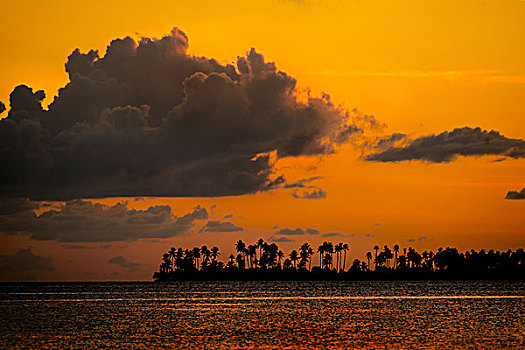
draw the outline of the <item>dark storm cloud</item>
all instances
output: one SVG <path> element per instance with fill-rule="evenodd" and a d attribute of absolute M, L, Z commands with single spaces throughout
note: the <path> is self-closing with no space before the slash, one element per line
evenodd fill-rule
<path fill-rule="evenodd" d="M 297 228 L 294 230 L 287 228 L 283 228 L 273 233 L 274 237 L 276 235 L 288 236 L 303 235 L 315 235 L 320 233 L 317 229 L 309 228 L 304 229 L 304 230 L 301 228 Z"/>
<path fill-rule="evenodd" d="M 369 161 L 389 162 L 393 162 L 409 160 L 424 160 L 437 163 L 453 161 L 457 156 L 472 156 L 497 155 L 515 158 L 520 158 L 525 157 L 525 141 L 520 139 L 514 139 L 508 138 L 493 130 L 488 131 L 477 128 L 464 127 L 456 129 L 451 132 L 445 132 L 435 135 L 426 136 L 418 138 L 401 147 L 391 147 L 378 153 L 368 155 L 365 159 Z"/>
<path fill-rule="evenodd" d="M 520 191 L 508 191 L 505 198 L 506 199 L 516 200 L 525 199 L 525 188 L 524 188 Z"/>
<path fill-rule="evenodd" d="M 33 271 L 37 270 L 42 271 L 54 271 L 55 269 L 53 265 L 51 257 L 44 257 L 36 255 L 29 249 L 20 249 L 16 254 L 12 255 L 0 255 L 0 272 L 14 272 Z"/>
<path fill-rule="evenodd" d="M 28 234 L 33 240 L 53 240 L 61 242 L 95 242 L 132 241 L 143 238 L 168 238 L 186 233 L 193 227 L 196 221 L 208 219 L 208 214 L 205 208 L 198 206 L 191 212 L 182 216 L 174 215 L 170 206 L 153 206 L 143 210 L 129 209 L 126 203 L 118 203 L 112 206 L 80 200 L 73 200 L 62 205 L 57 209 L 46 210 L 37 216 L 32 210 L 27 210 L 14 215 L 0 215 L 0 232 L 7 234 Z"/>
<path fill-rule="evenodd" d="M 70 80 L 46 110 L 40 105 L 46 94 L 23 85 L 16 87 L 11 94 L 8 117 L 0 121 L 0 195 L 28 197 L 34 200 L 68 200 L 72 199 L 129 196 L 213 196 L 238 195 L 271 189 L 272 164 L 269 153 L 279 157 L 330 154 L 336 145 L 346 142 L 354 134 L 363 131 L 351 119 L 347 112 L 332 104 L 328 95 L 317 98 L 310 97 L 304 102 L 297 97 L 295 79 L 280 71 L 253 49 L 238 59 L 236 65 L 222 65 L 213 59 L 187 55 L 188 37 L 181 31 L 175 28 L 170 34 L 160 39 L 142 38 L 138 43 L 129 37 L 112 41 L 102 58 L 96 50 L 85 53 L 76 50 L 69 56 L 65 66 Z"/>
<path fill-rule="evenodd" d="M 5 215 L 14 215 L 27 212 L 36 209 L 40 207 L 38 203 L 33 202 L 26 198 L 0 198 L 0 216 Z"/>
<path fill-rule="evenodd" d="M 227 221 L 211 220 L 210 222 L 209 220 L 201 230 L 201 232 L 234 232 L 243 231 L 243 228 L 232 223 Z"/>
<path fill-rule="evenodd" d="M 114 264 L 120 266 L 121 268 L 128 269 L 132 271 L 134 271 L 138 269 L 142 264 L 135 262 L 130 261 L 124 257 L 122 256 L 114 256 L 116 257 L 111 257 L 108 261 L 109 264 Z"/>
<path fill-rule="evenodd" d="M 320 188 L 315 189 L 314 187 L 314 189 L 310 189 L 301 191 L 295 190 L 292 194 L 293 197 L 299 199 L 322 199 L 326 198 L 327 194 L 325 193 L 327 192 Z"/>

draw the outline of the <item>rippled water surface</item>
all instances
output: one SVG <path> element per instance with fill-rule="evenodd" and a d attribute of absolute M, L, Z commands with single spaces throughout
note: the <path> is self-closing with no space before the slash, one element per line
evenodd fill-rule
<path fill-rule="evenodd" d="M 483 281 L 357 282 L 193 282 L 171 283 L 41 283 L 0 284 L 0 348 L 185 348 L 422 348 L 485 348 L 490 349 L 525 348 L 525 282 Z"/>

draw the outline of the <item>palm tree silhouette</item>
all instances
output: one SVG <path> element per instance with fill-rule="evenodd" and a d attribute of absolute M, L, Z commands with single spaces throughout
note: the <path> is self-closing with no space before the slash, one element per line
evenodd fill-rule
<path fill-rule="evenodd" d="M 262 249 L 263 247 L 265 242 L 264 241 L 261 237 L 256 243 L 257 248 L 259 248 L 259 260 L 261 260 L 262 253 Z"/>
<path fill-rule="evenodd" d="M 314 254 L 314 252 L 311 246 L 310 248 L 309 246 L 307 254 L 308 253 L 309 271 L 311 271 L 311 265 L 312 257 Z"/>
<path fill-rule="evenodd" d="M 294 268 L 296 268 L 296 262 L 299 258 L 298 256 L 298 252 L 296 250 L 292 250 L 292 251 L 289 256 L 290 260 L 293 264 Z"/>
<path fill-rule="evenodd" d="M 161 272 L 169 273 L 169 272 L 173 271 L 172 264 L 170 257 L 170 253 L 169 252 L 163 254 L 162 261 L 160 268 L 161 268 Z"/>
<path fill-rule="evenodd" d="M 387 267 L 389 267 L 390 263 L 389 263 L 390 261 L 393 257 L 393 255 L 391 251 L 386 244 L 384 247 L 383 254 L 384 252 L 384 257 L 386 261 Z"/>
<path fill-rule="evenodd" d="M 200 248 L 196 247 L 195 246 L 192 250 L 192 255 L 194 259 L 194 264 L 196 269 L 199 269 L 199 259 L 201 255 L 200 254 Z"/>
<path fill-rule="evenodd" d="M 325 252 L 325 244 L 326 242 L 322 243 L 317 249 L 318 254 L 319 252 L 319 257 L 320 267 L 322 270 L 323 266 L 323 258 L 322 258 Z"/>
<path fill-rule="evenodd" d="M 378 245 L 375 245 L 373 249 L 374 251 L 375 249 L 375 269 L 377 269 L 378 262 L 377 257 L 378 257 L 378 253 L 379 249 L 380 249 Z"/>
<path fill-rule="evenodd" d="M 219 250 L 219 248 L 214 246 L 213 248 L 212 246 L 211 252 L 211 256 L 213 260 L 217 260 L 218 256 L 220 255 Z"/>
<path fill-rule="evenodd" d="M 343 271 L 345 271 L 346 257 L 347 251 L 349 250 L 349 246 L 346 242 L 345 244 L 343 244 L 344 257 L 343 262 Z"/>
<path fill-rule="evenodd" d="M 326 267 L 330 267 L 332 265 L 332 261 L 333 259 L 331 254 L 327 252 L 324 257 L 323 260 L 323 265 L 324 265 L 326 269 Z"/>
<path fill-rule="evenodd" d="M 246 245 L 242 240 L 238 240 L 236 243 L 236 251 L 241 254 L 242 254 L 243 259 L 245 260 L 246 254 Z M 246 265 L 246 261 L 244 261 L 244 266 Z"/>
<path fill-rule="evenodd" d="M 334 249 L 336 254 L 336 271 L 339 271 L 340 261 L 340 256 L 343 249 L 343 243 L 340 243 L 336 245 Z"/>
<path fill-rule="evenodd" d="M 256 245 L 249 245 L 247 249 L 247 255 L 249 258 L 249 262 L 250 268 L 253 268 L 253 261 L 255 257 L 256 259 Z"/>
<path fill-rule="evenodd" d="M 332 256 L 334 252 L 334 247 L 332 242 L 324 242 L 323 244 L 325 253 L 329 254 L 331 258 L 329 260 L 331 265 L 327 266 L 331 269 L 332 268 L 333 258 Z M 324 262 L 323 260 L 323 264 L 324 266 Z"/>
<path fill-rule="evenodd" d="M 236 257 L 236 261 L 239 269 L 245 269 L 245 262 L 244 257 L 242 253 L 239 253 Z"/>
<path fill-rule="evenodd" d="M 278 260 L 278 264 L 279 266 L 281 265 L 281 261 L 284 256 L 284 254 L 282 250 L 279 250 L 277 253 Z"/>
<path fill-rule="evenodd" d="M 308 244 L 310 243 L 305 243 L 301 245 L 300 249 L 299 258 L 300 258 L 299 267 L 300 269 L 305 268 L 306 268 L 308 262 L 310 258 L 309 251 L 311 248 L 312 247 Z"/>
<path fill-rule="evenodd" d="M 173 265 L 175 264 L 176 254 L 176 249 L 173 247 L 171 247 L 168 253 L 169 255 L 170 261 L 171 259 L 171 264 Z"/>
<path fill-rule="evenodd" d="M 201 265 L 203 266 L 203 267 L 208 265 L 211 255 L 211 253 L 209 249 L 205 245 L 201 247 L 201 251 L 202 257 L 203 260 Z"/>
<path fill-rule="evenodd" d="M 371 252 L 367 252 L 366 255 L 366 257 L 368 261 L 368 268 L 370 271 L 370 265 L 372 257 L 372 253 Z"/>
<path fill-rule="evenodd" d="M 393 248 L 395 257 L 394 258 L 394 269 L 397 269 L 397 264 L 399 248 L 399 245 L 395 244 Z"/>

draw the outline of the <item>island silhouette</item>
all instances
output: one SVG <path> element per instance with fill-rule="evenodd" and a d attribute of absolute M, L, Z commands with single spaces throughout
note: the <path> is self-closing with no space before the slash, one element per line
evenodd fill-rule
<path fill-rule="evenodd" d="M 523 248 L 501 252 L 494 250 L 468 250 L 463 253 L 452 247 L 440 248 L 436 252 L 426 251 L 420 253 L 411 247 L 402 249 L 396 243 L 391 250 L 386 244 L 382 249 L 377 245 L 370 251 L 365 254 L 365 260 L 354 259 L 351 264 L 347 264 L 347 253 L 351 247 L 346 243 L 324 242 L 315 249 L 308 243 L 302 244 L 298 250 L 293 250 L 287 255 L 274 243 L 267 243 L 262 238 L 253 244 L 248 245 L 240 239 L 235 244 L 236 255 L 229 255 L 227 264 L 219 260 L 219 248 L 203 246 L 190 249 L 172 248 L 163 254 L 159 270 L 153 274 L 154 281 L 203 280 L 375 280 L 399 279 L 403 280 L 418 279 L 525 279 L 525 252 Z M 319 255 L 319 264 L 312 266 L 312 256 Z"/>

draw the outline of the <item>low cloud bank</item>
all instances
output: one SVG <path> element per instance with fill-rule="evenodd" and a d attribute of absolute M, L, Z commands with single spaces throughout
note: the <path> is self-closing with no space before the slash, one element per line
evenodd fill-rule
<path fill-rule="evenodd" d="M 43 212 L 39 215 L 35 214 L 31 202 L 23 200 L 17 201 L 19 205 L 17 212 L 12 211 L 7 215 L 0 215 L 0 232 L 7 234 L 28 234 L 33 240 L 54 240 L 60 242 L 97 242 L 132 241 L 143 238 L 168 238 L 189 232 L 199 220 L 208 220 L 208 213 L 206 209 L 199 206 L 195 207 L 193 211 L 181 216 L 176 216 L 169 205 L 153 206 L 145 210 L 129 209 L 127 203 L 118 203 L 112 206 L 81 200 L 68 201 L 57 209 L 51 209 Z M 0 209 L 7 204 L 0 204 Z"/>

